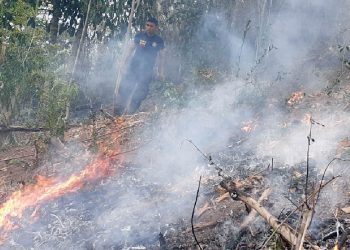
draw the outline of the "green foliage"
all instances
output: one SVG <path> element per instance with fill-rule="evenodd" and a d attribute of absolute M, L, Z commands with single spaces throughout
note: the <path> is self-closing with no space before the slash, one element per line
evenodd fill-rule
<path fill-rule="evenodd" d="M 63 135 L 65 127 L 65 123 L 63 119 L 64 118 L 67 104 L 78 94 L 78 90 L 77 85 L 73 84 L 68 84 L 65 82 L 60 82 L 52 78 L 51 81 L 45 81 L 44 85 L 42 88 L 43 90 L 39 97 L 39 118 L 44 124 L 44 126 L 50 128 L 52 135 Z"/>
<path fill-rule="evenodd" d="M 42 27 L 30 28 L 25 25 L 34 12 L 34 8 L 23 1 L 16 1 L 12 4 L 8 4 L 6 9 L 2 8 L 2 13 L 8 13 L 9 21 L 14 24 L 8 27 L 6 22 L 2 22 L 1 31 L 6 34 L 6 52 L 2 54 L 4 57 L 0 66 L 0 105 L 2 112 L 6 112 L 11 114 L 10 121 L 1 121 L 10 124 L 24 118 L 26 120 L 31 119 L 36 125 L 49 127 L 53 135 L 58 135 L 63 133 L 64 127 L 63 118 L 65 115 L 65 108 L 77 93 L 77 88 L 75 84 L 68 84 L 67 77 L 64 72 L 65 62 L 69 54 L 67 50 L 58 45 L 54 45 L 47 43 L 47 35 L 45 31 Z M 31 111 L 24 114 L 24 106 Z"/>
<path fill-rule="evenodd" d="M 151 92 L 154 94 L 154 99 L 157 99 L 157 102 L 163 106 L 163 108 L 168 107 L 176 107 L 180 108 L 183 107 L 184 103 L 186 103 L 186 97 L 185 92 L 184 85 L 176 84 L 173 83 L 168 81 L 154 81 Z"/>
<path fill-rule="evenodd" d="M 0 22 L 1 35 L 3 35 L 6 29 L 7 30 L 12 30 L 16 29 L 19 30 L 28 23 L 28 21 L 30 18 L 35 16 L 35 10 L 32 3 L 30 1 L 18 0 L 4 0 L 0 6 L 0 13 L 1 17 Z"/>

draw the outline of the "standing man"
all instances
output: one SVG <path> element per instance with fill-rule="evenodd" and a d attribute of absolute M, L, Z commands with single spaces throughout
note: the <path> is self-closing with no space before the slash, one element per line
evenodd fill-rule
<path fill-rule="evenodd" d="M 138 109 L 142 102 L 147 96 L 149 89 L 149 85 L 153 77 L 154 66 L 159 52 L 164 48 L 164 42 L 162 38 L 156 34 L 158 27 L 158 21 L 154 18 L 149 18 L 146 23 L 145 30 L 136 34 L 133 44 L 128 54 L 134 53 L 130 63 L 119 87 L 116 99 L 116 104 L 115 115 L 121 115 L 125 113 L 133 113 Z"/>

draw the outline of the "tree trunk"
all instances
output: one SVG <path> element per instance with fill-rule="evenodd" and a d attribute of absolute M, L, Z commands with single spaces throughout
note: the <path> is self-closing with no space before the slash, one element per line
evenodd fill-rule
<path fill-rule="evenodd" d="M 5 61 L 5 57 L 6 53 L 7 43 L 3 42 L 2 43 L 0 49 L 0 64 L 4 63 Z M 0 85 L 1 87 L 1 83 Z"/>
<path fill-rule="evenodd" d="M 60 5 L 59 0 L 53 0 L 53 8 L 52 19 L 50 23 L 50 39 L 51 43 L 56 43 L 57 41 L 58 34 L 59 20 L 61 14 L 60 7 L 59 9 Z"/>

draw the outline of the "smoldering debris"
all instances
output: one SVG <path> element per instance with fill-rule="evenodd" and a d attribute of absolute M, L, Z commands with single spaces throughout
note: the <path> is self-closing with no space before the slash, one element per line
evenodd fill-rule
<path fill-rule="evenodd" d="M 228 43 L 229 49 L 220 51 L 219 55 L 232 53 L 229 57 L 235 58 L 240 50 L 239 78 L 230 78 L 199 93 L 183 109 L 167 110 L 154 116 L 143 113 L 114 121 L 120 126 L 125 118 L 130 125 L 112 129 L 114 122 L 110 116 L 100 117 L 91 125 L 76 132 L 83 135 L 89 130 L 88 136 L 80 140 L 87 144 L 68 157 L 58 157 L 41 169 L 42 172 L 62 170 L 62 175 L 75 172 L 74 164 L 67 164 L 68 158 L 81 157 L 86 161 L 92 155 L 82 155 L 90 149 L 96 150 L 100 145 L 109 156 L 124 155 L 123 166 L 115 175 L 101 181 L 96 185 L 89 183 L 77 192 L 68 194 L 38 208 L 32 208 L 23 220 L 24 227 L 13 232 L 10 239 L 3 244 L 4 249 L 28 248 L 45 249 L 159 249 L 192 249 L 196 247 L 191 230 L 193 225 L 199 245 L 208 249 L 257 249 L 263 246 L 287 247 L 293 245 L 313 247 L 333 247 L 337 244 L 346 248 L 349 223 L 348 213 L 337 209 L 348 207 L 347 200 L 349 185 L 346 162 L 335 162 L 322 178 L 324 168 L 335 155 L 345 159 L 349 147 L 347 142 L 349 119 L 347 111 L 338 112 L 338 107 L 346 107 L 345 103 L 350 92 L 344 88 L 342 98 L 337 90 L 330 96 L 321 90 L 327 85 L 329 75 L 319 73 L 325 65 L 316 60 L 325 60 L 335 55 L 327 52 L 325 58 L 307 59 L 313 52 L 320 53 L 334 45 L 333 40 L 338 30 L 339 13 L 346 10 L 349 5 L 342 1 L 344 8 L 339 8 L 324 1 L 313 1 L 306 4 L 302 1 L 295 1 L 281 6 L 281 11 L 272 12 L 264 40 L 260 40 L 258 52 L 254 53 L 256 46 L 252 32 L 257 26 L 253 19 L 245 38 L 242 51 L 242 34 L 227 32 L 222 24 L 217 30 L 220 45 Z M 324 125 L 313 129 L 314 142 L 310 147 L 311 154 L 307 155 L 309 124 L 303 122 L 305 115 L 312 113 L 313 118 Z M 308 179 L 311 187 L 318 192 L 322 190 L 318 201 L 311 207 L 307 200 L 313 192 L 305 187 L 307 163 L 310 169 Z M 211 38 L 210 31 L 221 19 L 211 22 L 209 14 L 202 30 L 198 30 L 198 37 Z M 199 175 L 204 175 L 192 226 L 190 221 Z M 205 154 L 211 156 L 209 163 L 189 143 L 184 143 L 187 137 Z M 257 61 L 273 43 L 276 49 L 270 50 L 256 67 Z M 27 218 L 34 213 L 40 216 L 39 220 L 31 223 Z M 224 175 L 230 177 L 229 182 L 219 187 Z M 338 62 L 331 61 L 329 67 L 336 67 Z M 115 151 L 120 144 L 128 148 Z M 252 81 L 246 82 L 246 77 L 249 72 Z M 223 171 L 219 177 L 216 165 Z M 299 218 L 302 214 L 305 219 L 303 224 Z M 235 203 L 232 198 L 244 201 Z M 85 163 L 76 168 L 82 169 Z M 272 223 L 266 217 L 274 219 Z"/>

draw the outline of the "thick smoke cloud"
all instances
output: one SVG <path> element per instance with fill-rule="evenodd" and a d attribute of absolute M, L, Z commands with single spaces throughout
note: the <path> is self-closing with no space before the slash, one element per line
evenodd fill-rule
<path fill-rule="evenodd" d="M 312 132 L 315 140 L 311 147 L 310 156 L 320 171 L 330 159 L 334 158 L 337 142 L 348 135 L 344 125 L 349 123 L 349 115 L 336 111 L 336 107 L 322 105 L 313 109 L 305 108 L 296 113 L 287 107 L 286 100 L 293 90 L 303 90 L 309 95 L 320 92 L 329 84 L 330 76 L 328 72 L 323 72 L 327 68 L 336 68 L 340 66 L 335 49 L 340 33 L 348 22 L 347 13 L 350 9 L 348 1 L 309 1 L 295 0 L 281 2 L 278 8 L 270 10 L 268 25 L 264 28 L 264 38 L 261 43 L 259 58 L 264 54 L 264 50 L 271 44 L 276 48 L 269 51 L 257 64 L 256 49 L 256 31 L 259 24 L 256 17 L 251 16 L 251 28 L 242 46 L 243 32 L 246 21 L 241 21 L 242 27 L 237 27 L 236 31 L 228 30 L 223 17 L 216 13 L 211 13 L 203 17 L 203 24 L 195 36 L 195 41 L 206 44 L 193 49 L 202 58 L 215 63 L 222 57 L 236 74 L 238 58 L 241 54 L 239 78 L 230 78 L 201 93 L 183 108 L 164 112 L 147 129 L 144 135 L 135 135 L 141 139 L 152 138 L 131 160 L 138 166 L 131 182 L 139 184 L 127 186 L 128 180 L 117 180 L 126 176 L 112 178 L 104 190 L 95 195 L 104 196 L 103 200 L 108 208 L 92 212 L 93 226 L 105 232 L 102 236 L 91 240 L 97 249 L 101 249 L 109 243 L 124 242 L 126 247 L 143 240 L 154 239 L 164 225 L 175 222 L 180 218 L 190 218 L 191 211 L 198 179 L 201 174 L 212 174 L 213 170 L 194 147 L 186 139 L 192 140 L 204 153 L 214 153 L 233 145 L 231 140 L 240 139 L 243 133 L 240 129 L 243 121 L 257 120 L 257 129 L 249 135 L 243 147 L 239 149 L 255 153 L 259 158 L 274 157 L 281 166 L 292 165 L 305 161 L 309 126 L 301 121 L 306 113 L 311 113 L 314 119 L 327 126 L 315 125 Z M 247 81 L 247 75 L 256 65 L 254 83 Z M 124 193 L 115 191 L 126 186 Z M 74 249 L 85 248 L 76 245 Z M 75 243 L 68 241 L 65 246 Z M 103 83 L 96 77 L 94 81 Z M 275 185 L 283 185 L 282 181 Z"/>

